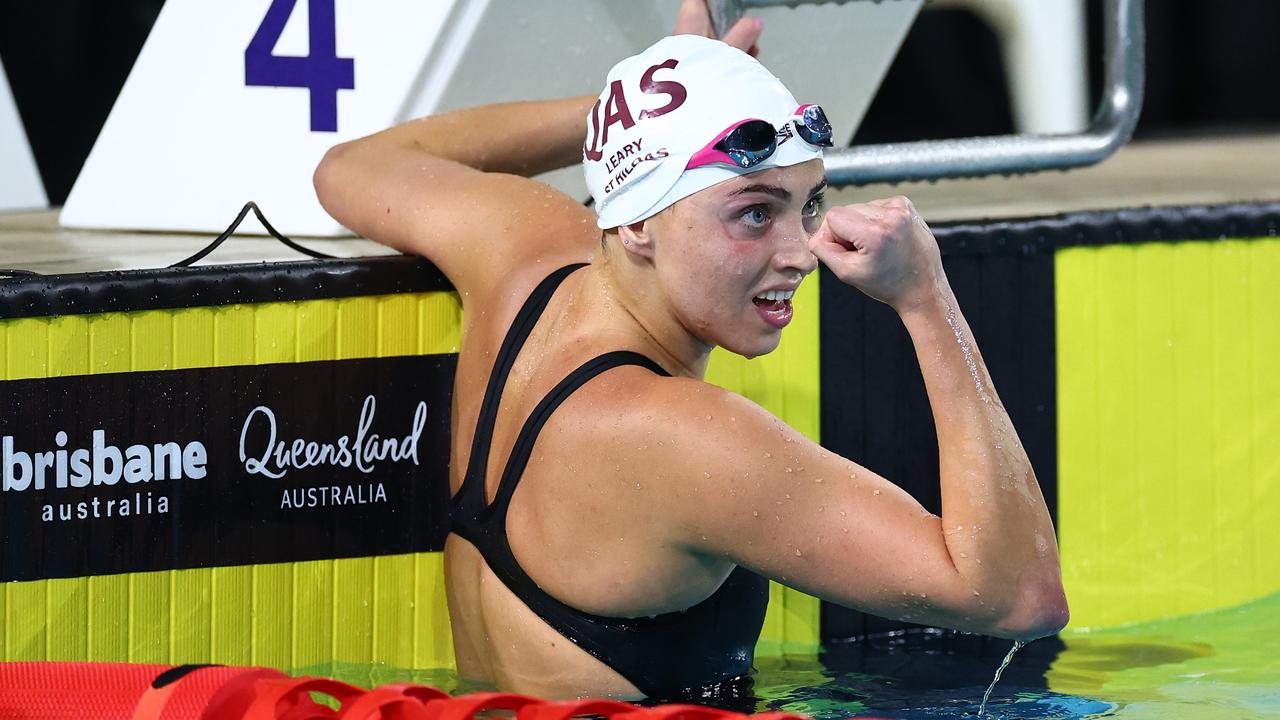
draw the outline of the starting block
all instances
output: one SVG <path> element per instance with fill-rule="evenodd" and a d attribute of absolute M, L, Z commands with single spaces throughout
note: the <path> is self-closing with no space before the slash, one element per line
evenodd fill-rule
<path fill-rule="evenodd" d="M 39 174 L 2 64 L 0 64 L 0 159 L 0 211 L 46 208 L 48 204 L 41 178 Z"/>
<path fill-rule="evenodd" d="M 416 117 L 484 103 L 596 94 L 610 66 L 670 32 L 680 3 L 671 0 L 567 0 L 551 3 L 528 0 L 384 0 L 375 4 L 353 0 L 169 0 L 164 6 L 60 215 L 66 227 L 201 232 L 219 232 L 247 199 L 257 200 L 281 231 L 290 235 L 329 236 L 348 234 L 318 204 L 311 183 L 312 172 L 327 148 Z M 804 101 L 820 102 L 845 140 L 850 139 L 923 0 L 759 9 L 766 26 L 759 57 Z M 545 180 L 576 197 L 587 198 L 580 169 L 573 167 L 545 175 Z"/>

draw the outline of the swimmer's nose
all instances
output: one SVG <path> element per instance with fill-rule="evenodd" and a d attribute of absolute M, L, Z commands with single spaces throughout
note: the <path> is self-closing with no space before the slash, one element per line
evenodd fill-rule
<path fill-rule="evenodd" d="M 809 250 L 806 236 L 801 233 L 792 238 L 785 239 L 775 258 L 775 268 L 784 274 L 793 274 L 798 271 L 802 277 L 807 275 L 816 269 L 818 261 L 815 255 Z"/>

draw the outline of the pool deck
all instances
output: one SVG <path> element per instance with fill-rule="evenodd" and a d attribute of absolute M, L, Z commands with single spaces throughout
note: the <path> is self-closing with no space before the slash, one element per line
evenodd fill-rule
<path fill-rule="evenodd" d="M 1253 134 L 1210 138 L 1151 141 L 1130 144 L 1099 165 L 1065 172 L 1049 172 L 1007 178 L 1000 177 L 862 186 L 827 193 L 829 206 L 900 194 L 910 197 L 927 221 L 934 222 L 1036 216 L 1076 211 L 1175 205 L 1205 205 L 1225 203 L 1280 200 L 1280 134 Z"/>
<path fill-rule="evenodd" d="M 1158 205 L 1183 205 L 1280 200 L 1280 134 L 1244 134 L 1209 138 L 1151 141 L 1131 144 L 1098 166 L 1067 172 L 1052 172 L 1008 178 L 997 177 L 847 188 L 829 192 L 829 204 L 834 205 L 899 194 L 910 196 L 927 220 L 937 222 L 1034 216 L 1075 211 Z M 0 213 L 0 268 L 29 270 L 45 274 L 162 267 L 195 253 L 212 239 L 213 235 L 79 230 L 58 227 L 57 208 L 41 211 Z M 228 264 L 303 259 L 272 238 L 238 234 L 200 264 Z M 299 239 L 309 247 L 341 257 L 388 254 L 388 249 L 363 239 Z M 247 232 L 262 232 L 251 216 L 243 225 Z"/>

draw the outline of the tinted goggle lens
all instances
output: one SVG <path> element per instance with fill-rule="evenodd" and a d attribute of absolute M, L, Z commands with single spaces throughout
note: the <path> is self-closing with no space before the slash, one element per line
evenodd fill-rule
<path fill-rule="evenodd" d="M 799 119 L 794 121 L 798 135 L 808 143 L 816 146 L 829 147 L 833 146 L 832 137 L 832 128 L 823 110 L 817 105 L 807 105 L 803 110 Z"/>
<path fill-rule="evenodd" d="M 777 147 L 776 130 L 771 124 L 763 120 L 751 120 L 740 125 L 718 142 L 715 147 L 730 157 L 739 167 L 746 168 L 752 167 L 764 161 L 774 153 Z"/>

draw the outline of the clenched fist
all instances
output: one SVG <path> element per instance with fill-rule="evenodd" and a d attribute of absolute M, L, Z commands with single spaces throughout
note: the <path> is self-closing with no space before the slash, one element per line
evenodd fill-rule
<path fill-rule="evenodd" d="M 836 207 L 827 212 L 822 227 L 809 239 L 809 248 L 838 278 L 873 298 L 890 305 L 900 312 L 915 306 L 946 285 L 938 245 L 933 235 L 908 198 L 898 197 Z"/>

